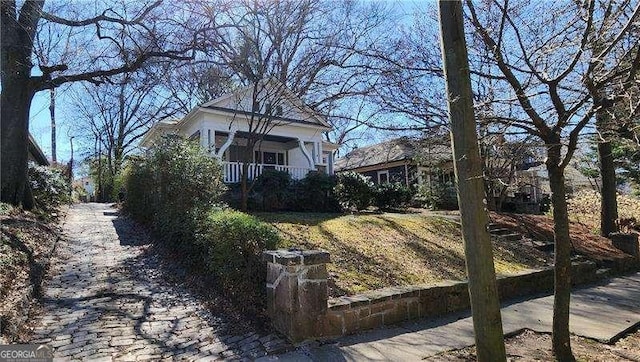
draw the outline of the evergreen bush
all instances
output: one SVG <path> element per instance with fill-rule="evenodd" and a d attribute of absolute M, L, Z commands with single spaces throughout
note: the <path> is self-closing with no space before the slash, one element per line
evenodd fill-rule
<path fill-rule="evenodd" d="M 67 176 L 62 169 L 46 166 L 41 166 L 30 162 L 28 169 L 30 184 L 36 207 L 45 212 L 49 212 L 53 211 L 63 204 L 71 201 L 71 187 Z"/>
<path fill-rule="evenodd" d="M 377 185 L 374 190 L 374 204 L 381 210 L 406 209 L 412 201 L 413 193 L 408 187 L 400 183 L 382 183 L 384 184 Z"/>
<path fill-rule="evenodd" d="M 232 299 L 243 303 L 264 306 L 266 301 L 265 290 L 266 267 L 262 260 L 262 252 L 266 249 L 275 249 L 279 240 L 279 236 L 275 228 L 268 224 L 261 222 L 252 216 L 241 212 L 227 209 L 210 212 L 196 241 L 202 253 L 207 270 L 215 275 L 224 289 Z"/>
<path fill-rule="evenodd" d="M 370 206 L 373 196 L 373 183 L 366 176 L 352 171 L 351 171 L 338 174 L 338 180 L 335 189 L 335 193 L 338 200 L 344 208 L 360 210 L 364 210 Z"/>

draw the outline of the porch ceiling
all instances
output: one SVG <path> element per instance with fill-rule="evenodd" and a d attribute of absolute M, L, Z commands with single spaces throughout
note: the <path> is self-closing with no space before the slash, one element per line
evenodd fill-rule
<path fill-rule="evenodd" d="M 263 136 L 263 140 L 266 141 L 282 143 L 296 142 L 294 147 L 297 147 L 297 138 L 281 136 L 273 135 L 268 135 L 270 134 Z M 239 131 L 235 133 L 235 138 L 247 138 L 249 137 L 249 133 L 247 132 Z M 228 132 L 216 131 L 217 136 L 218 135 L 228 135 L 229 133 Z"/>

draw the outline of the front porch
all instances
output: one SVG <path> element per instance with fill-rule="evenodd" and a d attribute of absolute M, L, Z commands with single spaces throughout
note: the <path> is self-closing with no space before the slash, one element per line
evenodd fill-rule
<path fill-rule="evenodd" d="M 250 163 L 248 166 L 248 179 L 251 180 L 262 174 L 264 170 L 271 169 L 288 172 L 294 180 L 299 180 L 304 178 L 311 170 L 306 167 L 301 167 L 284 165 L 257 163 Z M 237 183 L 241 181 L 242 168 L 243 164 L 242 162 L 238 162 L 222 161 L 223 175 L 223 181 L 226 183 Z"/>
<path fill-rule="evenodd" d="M 301 180 L 311 171 L 318 171 L 329 174 L 333 174 L 333 152 L 337 146 L 315 139 L 304 140 L 296 137 L 289 137 L 267 134 L 254 146 L 252 156 L 248 162 L 248 179 L 253 180 L 268 169 L 288 172 L 294 180 Z M 223 172 L 223 179 L 225 183 L 240 183 L 246 156 L 247 134 L 241 131 L 231 132 L 226 132 L 215 130 L 207 131 L 206 139 L 200 135 L 212 155 L 220 160 Z"/>

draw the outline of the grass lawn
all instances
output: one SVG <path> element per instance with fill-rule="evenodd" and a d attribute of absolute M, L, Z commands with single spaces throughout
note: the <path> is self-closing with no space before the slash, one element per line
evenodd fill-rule
<path fill-rule="evenodd" d="M 331 296 L 348 295 L 389 286 L 430 283 L 446 280 L 457 280 L 466 279 L 463 244 L 459 225 L 451 216 L 426 213 L 406 214 L 389 213 L 352 215 L 301 213 L 257 213 L 257 217 L 276 226 L 284 240 L 279 247 L 299 247 L 305 249 L 323 249 L 330 252 L 332 260 L 328 267 L 331 276 L 330 291 Z M 522 243 L 494 240 L 494 254 L 497 273 L 508 274 L 531 268 L 539 268 L 550 264 L 547 254 Z"/>

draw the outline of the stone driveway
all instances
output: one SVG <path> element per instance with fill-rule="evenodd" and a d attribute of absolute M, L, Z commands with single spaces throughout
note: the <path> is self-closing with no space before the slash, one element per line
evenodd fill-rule
<path fill-rule="evenodd" d="M 116 210 L 105 204 L 77 204 L 70 209 L 63 227 L 66 236 L 58 244 L 58 260 L 53 262 L 49 280 L 45 286 L 43 314 L 35 329 L 32 343 L 44 343 L 54 348 L 54 358 L 65 360 L 151 360 L 168 359 L 191 360 L 252 359 L 288 348 L 288 344 L 280 337 L 273 334 L 263 335 L 247 330 L 235 336 L 226 331 L 235 330 L 224 317 L 210 313 L 199 300 L 185 289 L 165 281 L 161 276 L 160 265 L 157 255 L 143 252 L 148 246 L 143 233 L 137 232 L 129 219 L 118 217 Z"/>

